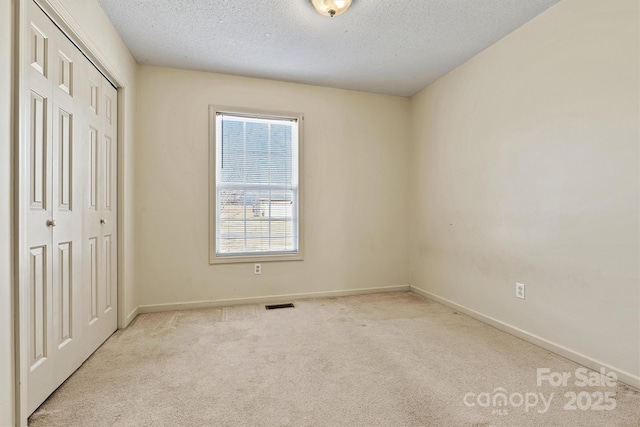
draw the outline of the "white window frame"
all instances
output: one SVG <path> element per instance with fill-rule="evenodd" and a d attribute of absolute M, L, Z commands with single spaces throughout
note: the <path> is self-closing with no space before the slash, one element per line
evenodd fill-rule
<path fill-rule="evenodd" d="M 268 262 L 273 261 L 298 261 L 303 260 L 303 229 L 303 133 L 304 117 L 302 113 L 282 112 L 222 106 L 210 105 L 209 110 L 209 264 Z M 218 114 L 227 114 L 262 119 L 297 120 L 298 130 L 298 192 L 297 196 L 298 208 L 297 222 L 298 236 L 298 250 L 294 252 L 255 254 L 218 254 L 216 240 L 218 215 L 217 206 L 217 118 Z"/>

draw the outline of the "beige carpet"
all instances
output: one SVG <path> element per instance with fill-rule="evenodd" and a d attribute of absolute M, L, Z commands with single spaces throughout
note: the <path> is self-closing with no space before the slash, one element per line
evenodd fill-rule
<path fill-rule="evenodd" d="M 253 305 L 140 315 L 128 329 L 116 333 L 29 418 L 32 426 L 82 426 L 105 425 L 130 426 L 491 426 L 640 426 L 640 393 L 619 383 L 614 386 L 576 387 L 575 372 L 580 366 L 412 293 L 396 293 L 297 301 L 295 308 L 267 311 L 263 306 Z M 572 374 L 567 386 L 536 385 L 537 367 Z M 612 401 L 596 402 L 607 392 L 616 394 Z M 502 391 L 509 397 L 505 406 L 501 400 L 492 398 Z M 540 396 L 547 400 L 554 393 L 546 411 Z M 571 411 L 571 393 L 578 397 Z M 615 410 L 595 409 L 615 406 Z"/>

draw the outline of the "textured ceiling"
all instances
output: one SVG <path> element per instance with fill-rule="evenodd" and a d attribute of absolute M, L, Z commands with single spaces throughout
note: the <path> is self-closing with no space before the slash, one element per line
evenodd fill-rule
<path fill-rule="evenodd" d="M 278 80 L 404 96 L 411 96 L 438 78 L 483 50 L 545 10 L 559 0 L 354 0 L 350 9 L 340 17 L 328 18 L 317 13 L 309 0 L 98 0 L 138 62 L 148 64 Z"/>

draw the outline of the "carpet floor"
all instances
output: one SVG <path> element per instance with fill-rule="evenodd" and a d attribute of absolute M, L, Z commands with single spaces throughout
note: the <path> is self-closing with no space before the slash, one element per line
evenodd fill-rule
<path fill-rule="evenodd" d="M 415 294 L 404 292 L 294 301 L 296 307 L 267 311 L 263 305 L 248 305 L 139 315 L 127 329 L 115 332 L 29 419 L 29 426 L 438 426 L 640 426 L 640 392 L 621 383 L 616 383 L 563 358 Z M 566 384 L 551 383 L 564 372 L 571 374 Z M 583 386 L 583 376 L 592 382 Z"/>

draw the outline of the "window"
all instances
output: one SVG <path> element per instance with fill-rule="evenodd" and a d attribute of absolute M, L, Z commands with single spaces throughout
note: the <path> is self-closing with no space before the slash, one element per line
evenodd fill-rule
<path fill-rule="evenodd" d="M 218 108 L 211 106 L 210 110 L 211 194 L 210 219 L 211 223 L 210 240 L 210 262 L 250 262 L 256 260 L 302 259 L 300 231 L 301 227 L 300 152 L 301 126 L 302 114 L 258 113 L 234 109 Z"/>

